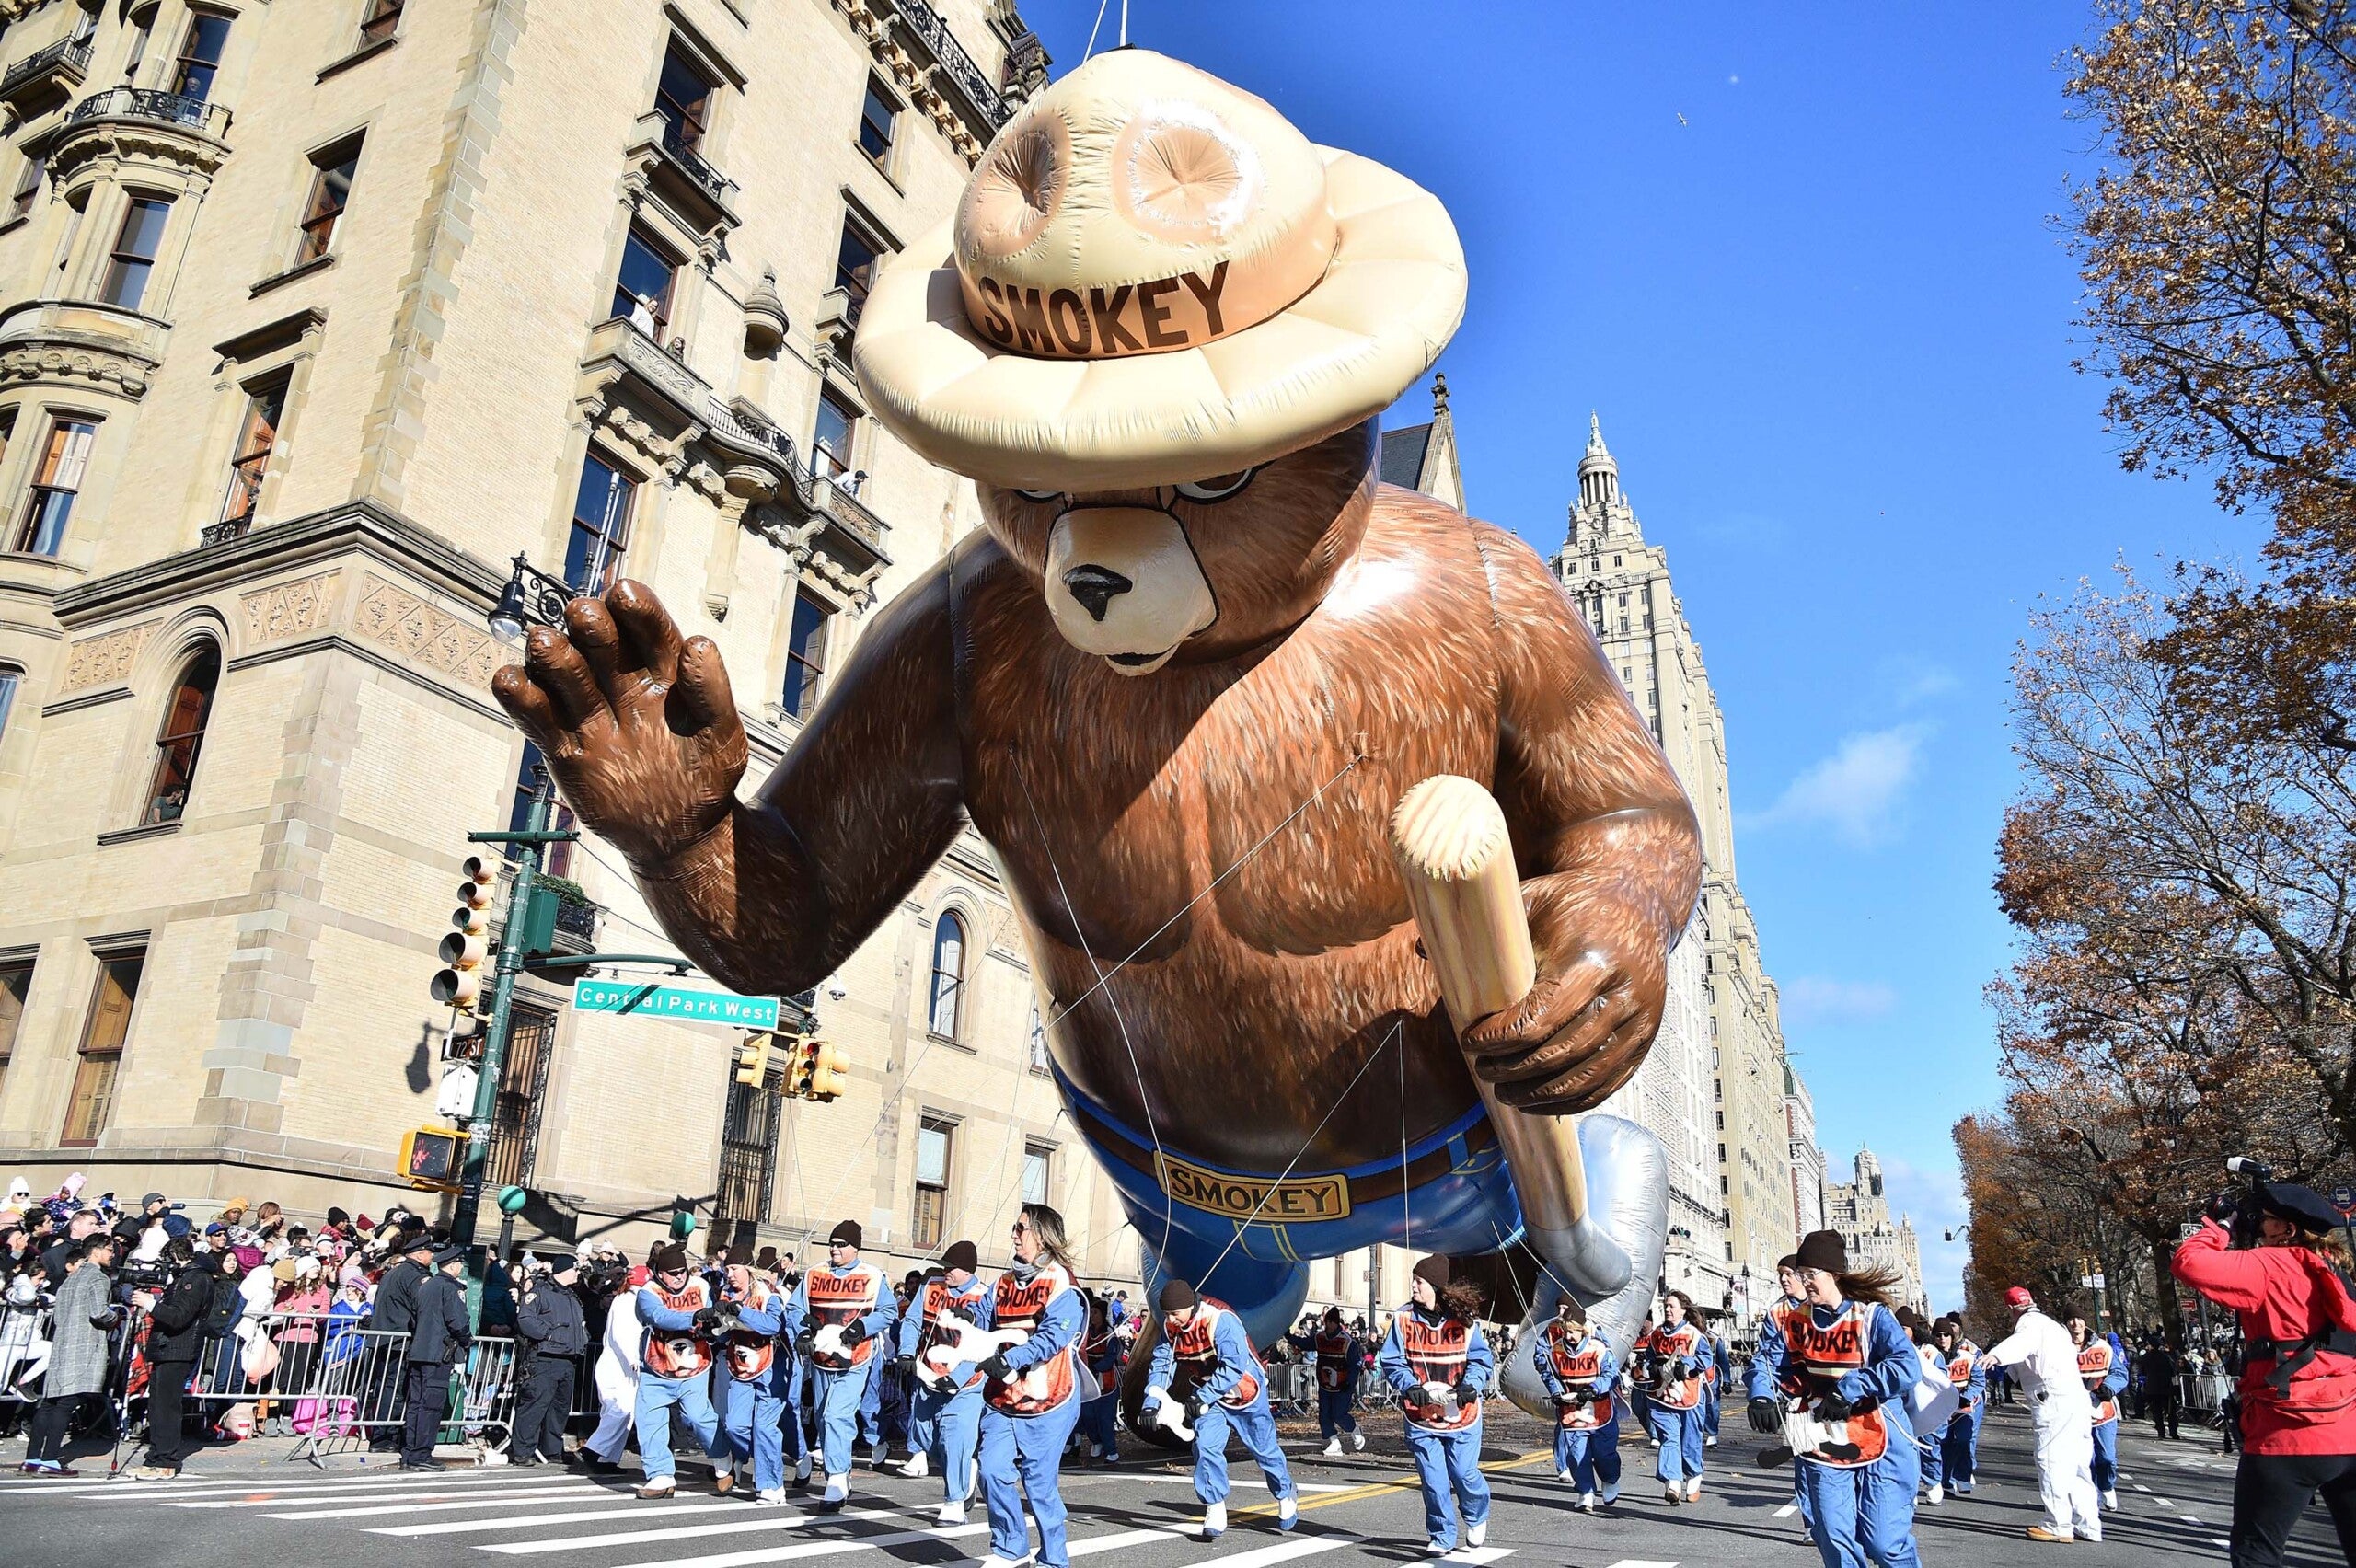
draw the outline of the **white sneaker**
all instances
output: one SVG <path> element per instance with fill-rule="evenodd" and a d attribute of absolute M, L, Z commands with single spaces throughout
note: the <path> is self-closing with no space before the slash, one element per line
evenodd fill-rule
<path fill-rule="evenodd" d="M 1027 1552 L 1018 1559 L 1006 1559 L 993 1552 L 983 1560 L 980 1568 L 1027 1568 L 1034 1562 L 1035 1554 Z"/>
<path fill-rule="evenodd" d="M 1277 1512 L 1276 1516 L 1279 1529 L 1288 1531 L 1294 1528 L 1299 1514 L 1299 1504 L 1297 1495 L 1288 1493 L 1277 1500 Z"/>
<path fill-rule="evenodd" d="M 1570 1482 L 1573 1479 L 1573 1472 L 1567 1469 L 1563 1469 L 1557 1470 L 1557 1481 L 1564 1482 Z"/>
<path fill-rule="evenodd" d="M 1362 1432 L 1354 1432 L 1349 1435 L 1353 1452 L 1363 1452 L 1367 1448 L 1368 1440 Z"/>
<path fill-rule="evenodd" d="M 2119 1506 L 2118 1497 L 2115 1490 L 2106 1490 L 2101 1494 L 2101 1503 L 2103 1507 L 2116 1511 Z"/>
<path fill-rule="evenodd" d="M 1698 1474 L 1687 1480 L 1685 1495 L 1688 1502 L 1698 1502 L 1701 1495 L 1702 1479 Z"/>
<path fill-rule="evenodd" d="M 1436 1558 L 1445 1557 L 1452 1549 L 1434 1539 L 1427 1539 L 1425 1551 L 1425 1556 Z"/>
<path fill-rule="evenodd" d="M 1343 1457 L 1342 1436 L 1337 1434 L 1326 1444 L 1322 1450 L 1322 1457 L 1329 1458 Z"/>
<path fill-rule="evenodd" d="M 916 1453 L 908 1457 L 900 1466 L 898 1472 L 904 1479 L 921 1479 L 929 1474 L 929 1456 L 924 1453 Z"/>
<path fill-rule="evenodd" d="M 1935 1507 L 1941 1505 L 1945 1494 L 1943 1485 L 1935 1483 L 1929 1487 L 1923 1500 L 1927 1505 Z"/>
<path fill-rule="evenodd" d="M 966 1523 L 967 1510 L 964 1502 L 944 1502 L 936 1514 L 936 1525 L 941 1527 L 962 1527 Z"/>
<path fill-rule="evenodd" d="M 1597 1511 L 1596 1494 L 1591 1492 L 1580 1493 L 1576 1506 L 1578 1510 L 1584 1513 L 1592 1514 Z"/>
<path fill-rule="evenodd" d="M 1468 1525 L 1465 1529 L 1465 1539 L 1468 1547 L 1476 1550 L 1480 1549 L 1485 1541 L 1487 1521 L 1484 1517 L 1480 1523 Z"/>
<path fill-rule="evenodd" d="M 787 1493 L 783 1487 L 764 1490 L 757 1493 L 755 1500 L 757 1505 L 782 1505 L 788 1501 Z"/>
<path fill-rule="evenodd" d="M 1227 1523 L 1227 1509 L 1224 1501 L 1206 1505 L 1201 1532 L 1205 1540 L 1216 1539 L 1224 1532 Z"/>
<path fill-rule="evenodd" d="M 825 1489 L 818 1507 L 823 1511 L 835 1511 L 842 1507 L 848 1496 L 848 1485 L 849 1476 L 845 1474 L 828 1474 L 826 1479 Z"/>
<path fill-rule="evenodd" d="M 1705 1435 L 1704 1447 L 1714 1447 L 1718 1446 L 1718 1437 L 1715 1435 Z"/>
<path fill-rule="evenodd" d="M 2083 1528 L 2076 1530 L 2076 1539 L 2081 1541 L 2098 1545 L 2104 1539 L 2099 1527 L 2090 1530 Z"/>
<path fill-rule="evenodd" d="M 794 1479 L 799 1482 L 806 1482 L 813 1474 L 813 1460 L 806 1450 L 797 1461 Z"/>
<path fill-rule="evenodd" d="M 676 1492 L 676 1480 L 672 1475 L 646 1479 L 637 1489 L 636 1496 L 643 1501 L 671 1497 Z"/>

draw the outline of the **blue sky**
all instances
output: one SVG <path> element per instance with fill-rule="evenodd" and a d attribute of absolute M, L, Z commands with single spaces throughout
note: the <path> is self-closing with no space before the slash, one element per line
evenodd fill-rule
<path fill-rule="evenodd" d="M 1560 545 L 1589 409 L 1596 409 L 1648 537 L 1664 546 L 1727 720 L 1740 871 L 1836 1174 L 1869 1143 L 1922 1231 L 1934 1306 L 1958 1305 L 1963 1249 L 1939 1240 L 1963 1216 L 1948 1126 L 2001 1096 L 1982 986 L 2006 962 L 2006 931 L 1988 892 L 1998 818 L 2017 784 L 2005 726 L 2011 658 L 2036 602 L 2130 561 L 2249 553 L 2258 525 L 2217 513 L 2204 486 L 2123 473 L 2100 416 L 2101 383 L 2072 370 L 2077 278 L 2054 218 L 2092 154 L 2089 129 L 2064 117 L 2062 55 L 2088 24 L 2076 4 L 1740 6 L 1134 3 L 1131 40 L 1190 61 L 1271 99 L 1311 137 L 1388 162 L 1442 196 L 1465 242 L 1472 281 L 1466 321 L 1444 359 L 1473 510 L 1550 552 Z M 1094 0 L 1026 0 L 1058 74 L 1080 62 Z M 1411 393 L 1394 423 L 1422 417 Z"/>

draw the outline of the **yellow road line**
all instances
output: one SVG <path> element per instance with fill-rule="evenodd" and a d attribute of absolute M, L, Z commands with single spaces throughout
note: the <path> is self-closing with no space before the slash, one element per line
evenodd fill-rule
<path fill-rule="evenodd" d="M 1300 1513 L 1354 1502 L 1418 1487 L 1419 1482 L 1412 1474 L 1403 1479 L 1369 1483 L 1341 1492 L 1302 1496 L 1298 1503 Z M 1484 1475 L 1526 1468 L 1553 1458 L 1552 1448 L 1531 1451 L 1513 1459 L 1482 1467 Z M 1272 1502 L 1235 1511 L 1232 1518 L 1275 1517 L 1276 1505 Z"/>

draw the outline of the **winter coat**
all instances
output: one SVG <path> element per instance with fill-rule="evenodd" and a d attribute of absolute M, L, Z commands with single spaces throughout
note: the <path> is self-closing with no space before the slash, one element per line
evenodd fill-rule
<path fill-rule="evenodd" d="M 449 1364 L 459 1359 L 474 1338 L 466 1303 L 465 1286 L 458 1279 L 437 1271 L 420 1286 L 417 1300 L 417 1312 L 406 1359 L 412 1364 Z"/>
<path fill-rule="evenodd" d="M 380 1280 L 375 1297 L 371 1328 L 394 1332 L 410 1332 L 417 1324 L 419 1290 L 430 1271 L 425 1266 L 405 1257 L 389 1266 Z"/>
<path fill-rule="evenodd" d="M 97 1393 L 104 1389 L 110 1359 L 110 1331 L 92 1320 L 113 1315 L 110 1276 L 97 1263 L 86 1262 L 73 1270 L 57 1288 L 52 1317 L 52 1351 L 43 1387 L 44 1398 Z"/>
<path fill-rule="evenodd" d="M 530 1356 L 572 1357 L 580 1355 L 588 1344 L 586 1323 L 579 1298 L 572 1290 L 549 1281 L 539 1286 L 525 1296 L 517 1318 L 517 1332 Z"/>
<path fill-rule="evenodd" d="M 202 1344 L 204 1321 L 211 1301 L 215 1276 L 210 1254 L 200 1256 L 179 1273 L 162 1294 L 152 1310 L 147 1352 L 150 1362 L 193 1362 L 199 1357 Z"/>
<path fill-rule="evenodd" d="M 275 1336 L 282 1347 L 316 1343 L 319 1336 L 319 1318 L 328 1312 L 332 1299 L 328 1286 L 317 1279 L 308 1284 L 283 1288 L 277 1292 L 271 1313 L 272 1320 L 283 1320 Z"/>

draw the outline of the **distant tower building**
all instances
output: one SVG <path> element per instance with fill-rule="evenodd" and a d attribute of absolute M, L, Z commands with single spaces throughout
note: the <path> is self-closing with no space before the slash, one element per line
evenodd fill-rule
<path fill-rule="evenodd" d="M 1787 1084 L 1807 1094 L 1784 1055 L 1775 987 L 1761 967 L 1755 921 L 1737 884 L 1725 726 L 1699 647 L 1674 590 L 1664 549 L 1646 541 L 1597 418 L 1591 415 L 1589 438 L 1577 468 L 1579 494 L 1553 569 L 1673 766 L 1698 814 L 1704 858 L 1703 897 L 1669 965 L 1669 997 L 1660 1035 L 1646 1065 L 1612 1104 L 1656 1132 L 1669 1147 L 1672 1202 L 1669 1285 L 1678 1288 L 1680 1267 L 1708 1279 L 1707 1289 L 1691 1292 L 1705 1305 L 1730 1305 L 1746 1326 L 1772 1295 L 1774 1261 L 1791 1250 L 1796 1235 Z"/>
<path fill-rule="evenodd" d="M 1909 1217 L 1901 1216 L 1893 1223 L 1878 1159 L 1869 1148 L 1861 1147 L 1854 1159 L 1851 1182 L 1826 1187 L 1827 1228 L 1841 1233 L 1852 1268 L 1888 1270 L 1900 1278 L 1896 1292 L 1900 1304 L 1928 1309 L 1922 1278 L 1919 1242 Z"/>

